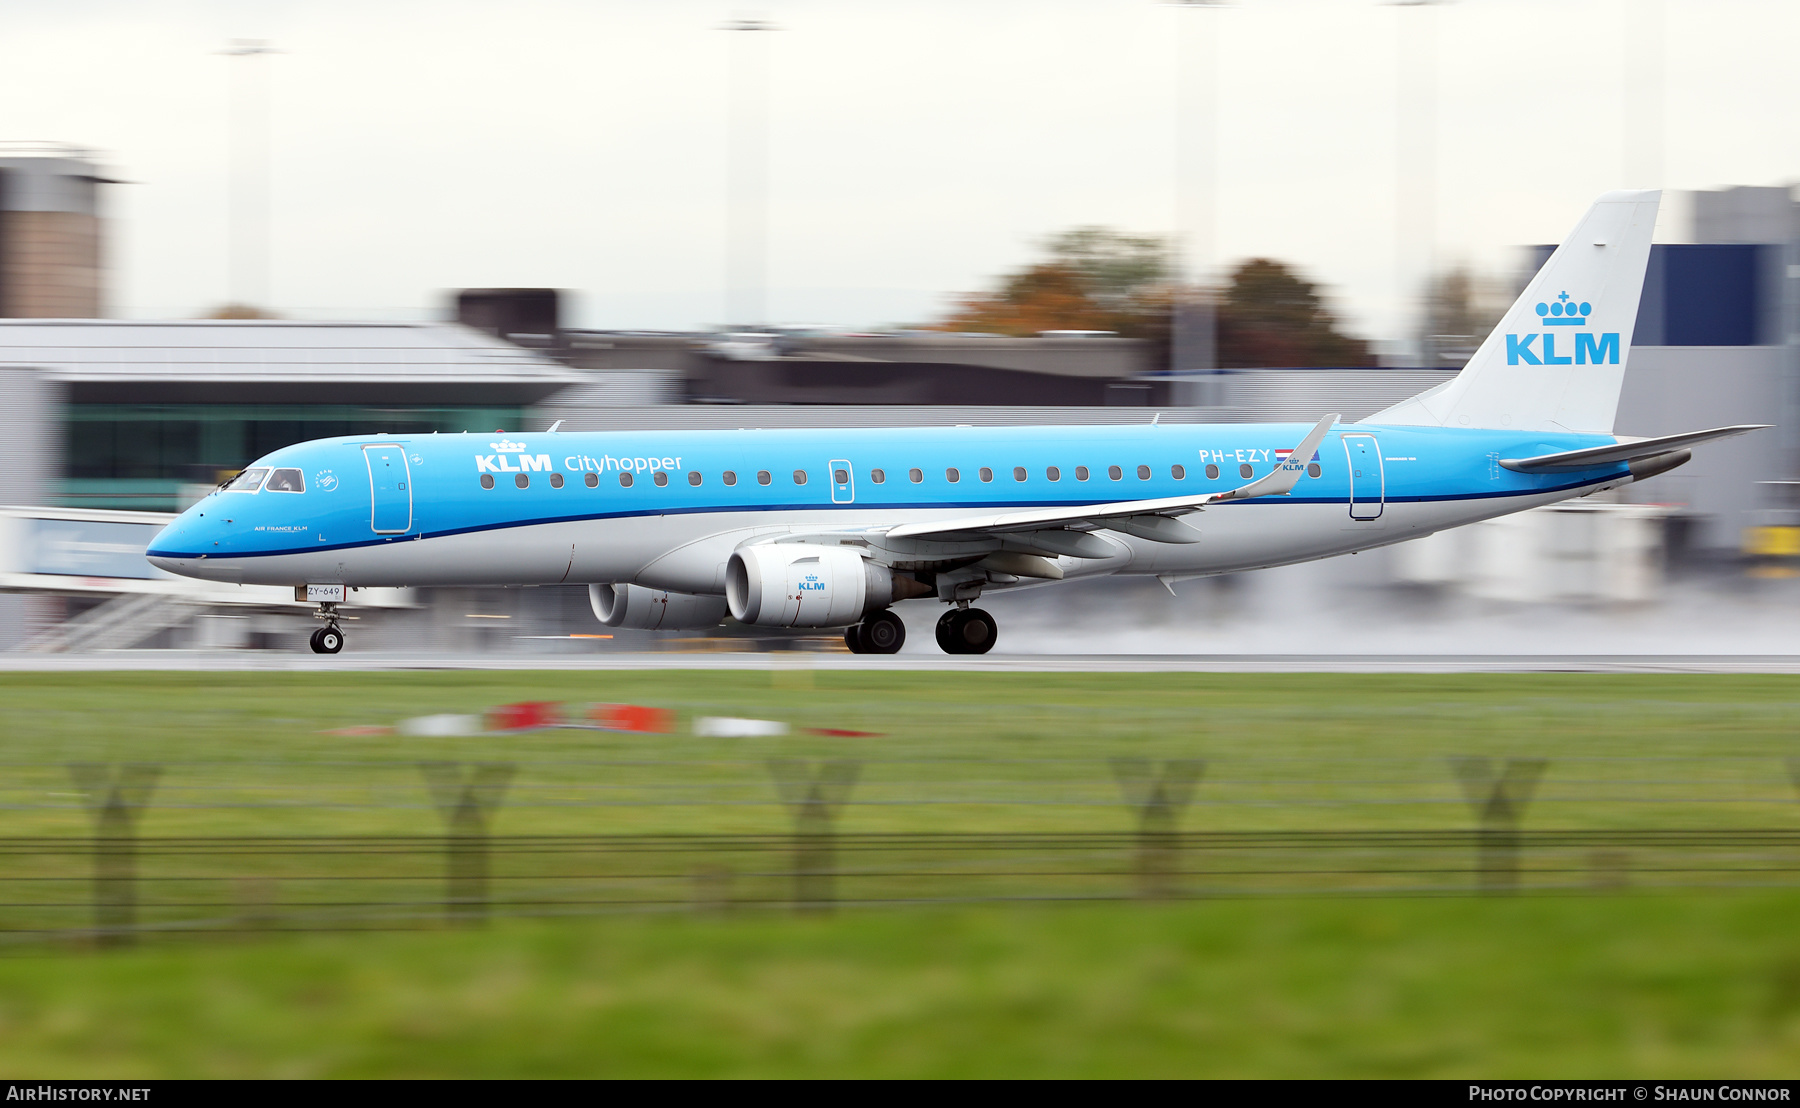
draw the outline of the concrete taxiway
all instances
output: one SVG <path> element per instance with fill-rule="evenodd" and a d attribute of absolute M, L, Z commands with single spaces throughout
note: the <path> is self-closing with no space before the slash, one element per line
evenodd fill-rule
<path fill-rule="evenodd" d="M 224 671 L 345 672 L 453 670 L 747 670 L 1024 672 L 1357 673 L 1800 673 L 1800 655 L 1649 654 L 1569 655 L 1384 654 L 1082 655 L 998 654 L 970 657 L 911 654 L 876 656 L 808 652 L 529 654 L 348 653 L 332 656 L 277 652 L 122 651 L 59 655 L 0 654 L 0 672 Z"/>

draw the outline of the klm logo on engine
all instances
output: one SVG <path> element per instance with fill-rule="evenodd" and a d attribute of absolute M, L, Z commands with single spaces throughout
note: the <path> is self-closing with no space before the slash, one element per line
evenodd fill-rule
<path fill-rule="evenodd" d="M 1548 330 L 1542 333 L 1506 334 L 1508 365 L 1620 364 L 1621 336 L 1616 331 L 1597 335 L 1585 329 L 1560 336 L 1558 332 Z M 1591 303 L 1573 301 L 1564 290 L 1553 302 L 1536 304 L 1536 312 L 1545 328 L 1586 328 L 1592 309 Z M 1572 337 L 1573 350 L 1559 354 L 1557 350 L 1558 337 Z"/>
<path fill-rule="evenodd" d="M 825 591 L 826 585 L 817 575 L 809 574 L 797 584 L 797 590 L 801 592 L 814 591 Z"/>

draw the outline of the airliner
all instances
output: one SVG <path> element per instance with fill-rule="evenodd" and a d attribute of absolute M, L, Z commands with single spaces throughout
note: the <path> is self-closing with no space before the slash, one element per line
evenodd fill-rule
<path fill-rule="evenodd" d="M 935 640 L 947 654 L 986 654 L 999 639 L 996 620 L 976 604 L 984 595 L 1097 575 L 1155 576 L 1164 584 L 1357 552 L 1643 480 L 1687 462 L 1695 444 L 1764 427 L 1746 424 L 1642 440 L 1612 433 L 1661 193 L 1611 192 L 1596 201 L 1456 378 L 1353 424 L 1327 413 L 1309 424 L 1199 424 L 861 429 L 467 433 L 328 438 L 286 447 L 263 457 L 168 524 L 145 553 L 158 568 L 211 581 L 288 586 L 318 607 L 312 650 L 333 655 L 345 644 L 337 612 L 362 588 L 393 586 L 515 586 L 587 583 L 595 616 L 610 628 L 713 629 L 729 616 L 757 627 L 841 629 L 853 653 L 899 652 L 907 634 L 895 605 L 942 605 Z"/>

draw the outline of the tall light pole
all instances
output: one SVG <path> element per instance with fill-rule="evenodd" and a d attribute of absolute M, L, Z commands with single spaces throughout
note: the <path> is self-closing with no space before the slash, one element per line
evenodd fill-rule
<path fill-rule="evenodd" d="M 230 59 L 230 182 L 228 208 L 228 299 L 232 310 L 266 309 L 270 295 L 270 191 L 269 88 L 267 56 L 278 52 L 264 40 L 233 40 L 222 53 Z"/>
<path fill-rule="evenodd" d="M 1664 0 L 1625 0 L 1624 113 L 1624 185 L 1629 188 L 1656 188 L 1662 185 L 1664 150 Z"/>
<path fill-rule="evenodd" d="M 773 23 L 758 17 L 741 17 L 723 25 L 730 34 L 730 130 L 728 142 L 728 185 L 726 295 L 726 326 L 759 326 L 767 323 L 768 233 L 768 113 L 769 87 L 767 33 L 776 29 Z"/>
<path fill-rule="evenodd" d="M 1408 364 L 1431 364 L 1438 360 L 1432 325 L 1431 287 L 1436 248 L 1437 185 L 1436 178 L 1437 98 L 1437 0 L 1395 0 L 1397 25 L 1396 120 L 1396 308 L 1403 329 L 1411 322 L 1418 327 L 1418 343 L 1403 339 L 1401 362 Z"/>
<path fill-rule="evenodd" d="M 1203 373 L 1217 368 L 1216 290 L 1212 289 L 1216 232 L 1218 40 L 1217 9 L 1226 6 L 1221 0 L 1170 0 L 1177 10 L 1177 55 L 1175 251 L 1176 300 L 1172 311 L 1171 370 Z M 1223 402 L 1209 377 L 1197 388 L 1188 388 L 1190 402 L 1211 406 Z"/>

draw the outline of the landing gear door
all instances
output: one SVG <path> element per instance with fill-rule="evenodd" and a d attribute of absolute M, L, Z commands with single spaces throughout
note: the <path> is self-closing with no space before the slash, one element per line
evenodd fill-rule
<path fill-rule="evenodd" d="M 410 530 L 413 503 L 408 463 L 404 447 L 398 444 L 366 445 L 364 451 L 370 478 L 372 503 L 371 514 L 371 530 L 378 534 L 398 534 Z"/>
<path fill-rule="evenodd" d="M 1383 466 L 1378 441 L 1372 434 L 1347 434 L 1342 437 L 1347 456 L 1350 489 L 1349 500 L 1349 514 L 1352 519 L 1362 521 L 1374 520 L 1382 515 L 1385 496 L 1385 483 Z"/>
<path fill-rule="evenodd" d="M 840 459 L 830 461 L 829 465 L 832 484 L 832 502 L 839 504 L 849 504 L 854 502 L 854 487 L 853 470 L 849 461 Z"/>

